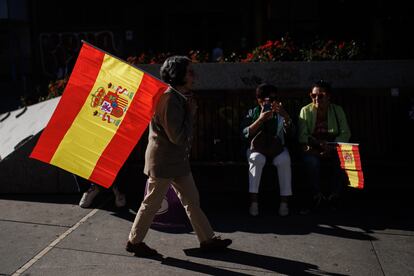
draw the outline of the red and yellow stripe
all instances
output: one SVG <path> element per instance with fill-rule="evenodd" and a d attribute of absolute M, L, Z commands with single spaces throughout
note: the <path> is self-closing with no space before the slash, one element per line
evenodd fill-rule
<path fill-rule="evenodd" d="M 52 117 L 40 138 L 30 157 L 49 163 L 101 185 L 105 187 L 111 186 L 118 172 L 145 130 L 150 120 L 159 97 L 167 87 L 166 84 L 136 68 L 87 44 L 84 43 L 64 93 Z M 122 93 L 118 93 L 119 98 L 117 102 L 123 108 L 129 103 L 126 110 L 121 117 L 115 117 L 100 107 L 95 107 L 91 104 L 93 95 L 100 89 L 115 91 L 110 85 L 120 86 L 134 95 L 130 98 Z"/>
<path fill-rule="evenodd" d="M 364 179 L 361 164 L 360 156 L 359 152 L 359 148 L 357 144 L 343 144 L 339 143 L 337 146 L 337 150 L 341 165 L 342 169 L 344 169 L 348 177 L 349 183 L 351 187 L 362 189 L 364 186 Z"/>

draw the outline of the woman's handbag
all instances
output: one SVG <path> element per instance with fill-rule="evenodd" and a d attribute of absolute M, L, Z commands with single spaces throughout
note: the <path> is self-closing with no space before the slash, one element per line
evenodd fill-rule
<path fill-rule="evenodd" d="M 265 155 L 265 156 L 269 158 L 273 158 L 280 154 L 283 150 L 284 147 L 282 143 L 280 138 L 278 136 L 272 135 L 267 134 L 265 131 L 261 130 L 255 135 L 251 141 L 250 148 L 251 152 L 258 152 Z"/>

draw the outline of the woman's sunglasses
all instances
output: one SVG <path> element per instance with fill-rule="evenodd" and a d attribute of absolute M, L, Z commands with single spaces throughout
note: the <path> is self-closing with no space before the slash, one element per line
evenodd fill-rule
<path fill-rule="evenodd" d="M 326 95 L 327 94 L 318 93 L 320 94 L 315 94 L 311 93 L 310 95 L 313 99 L 317 99 L 315 98 L 318 97 L 318 99 L 323 99 Z"/>

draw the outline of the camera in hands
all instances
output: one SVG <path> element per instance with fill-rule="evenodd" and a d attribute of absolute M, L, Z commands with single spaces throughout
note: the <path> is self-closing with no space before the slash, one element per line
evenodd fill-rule
<path fill-rule="evenodd" d="M 269 97 L 268 99 L 267 97 L 264 101 L 263 110 L 263 112 L 266 112 L 271 110 L 272 108 L 270 101 Z"/>

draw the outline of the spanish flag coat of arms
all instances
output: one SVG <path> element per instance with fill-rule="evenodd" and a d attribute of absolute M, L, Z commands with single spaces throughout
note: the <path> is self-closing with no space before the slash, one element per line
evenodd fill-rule
<path fill-rule="evenodd" d="M 41 161 L 54 165 L 105 187 L 110 187 L 123 164 L 144 132 L 153 114 L 160 95 L 167 89 L 168 85 L 158 79 L 87 43 L 83 43 L 81 50 L 67 85 L 59 103 L 30 156 Z"/>

